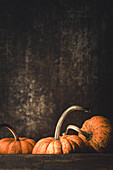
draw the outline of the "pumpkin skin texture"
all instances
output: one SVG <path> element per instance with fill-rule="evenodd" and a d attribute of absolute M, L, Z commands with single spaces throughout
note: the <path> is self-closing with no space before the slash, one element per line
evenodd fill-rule
<path fill-rule="evenodd" d="M 24 137 L 23 138 L 19 137 L 18 137 L 16 132 L 13 128 L 13 127 L 7 124 L 4 124 L 0 125 L 0 127 L 6 126 L 4 127 L 8 128 L 12 133 L 13 131 L 14 137 L 15 138 L 4 138 L 0 140 L 0 154 L 28 154 L 32 153 L 32 150 L 34 146 L 37 143 L 32 139 L 31 139 Z"/>
<path fill-rule="evenodd" d="M 93 117 L 85 121 L 81 129 L 78 127 L 73 125 L 69 125 L 66 130 L 66 132 L 64 134 L 66 135 L 68 131 L 68 129 L 72 129 L 78 132 L 78 136 L 83 140 L 88 150 L 88 152 L 113 152 L 113 145 L 112 147 L 113 141 L 113 128 L 111 122 L 106 118 L 102 116 L 93 116 Z M 76 110 L 83 111 L 90 113 L 92 113 L 88 110 L 90 109 L 86 109 L 80 106 L 71 106 L 65 111 L 64 112 L 62 116 L 60 121 L 58 122 L 57 126 L 59 126 L 59 123 L 63 121 L 66 116 L 71 112 Z M 56 133 L 56 135 L 58 139 L 58 135 Z"/>
<path fill-rule="evenodd" d="M 33 154 L 67 154 L 75 152 L 81 152 L 85 151 L 85 146 L 83 141 L 78 136 L 74 135 L 63 135 L 65 136 L 60 136 L 60 140 L 56 140 L 52 137 L 44 138 L 38 141 L 34 147 L 32 153 Z"/>
<path fill-rule="evenodd" d="M 86 120 L 82 126 L 81 130 L 86 132 L 88 133 L 92 133 L 92 136 L 90 140 L 86 140 L 88 139 L 83 135 L 80 133 L 78 133 L 78 135 L 85 143 L 89 148 L 89 149 L 92 153 L 93 151 L 96 152 L 111 152 L 112 148 L 112 145 L 111 147 L 113 140 L 113 129 L 111 124 L 109 120 L 106 118 L 102 116 L 95 116 L 90 119 Z"/>
<path fill-rule="evenodd" d="M 60 136 L 60 130 L 64 120 L 69 113 L 74 110 L 83 110 L 85 109 L 80 106 L 72 106 L 65 110 L 58 121 L 58 122 L 56 126 L 55 133 L 54 137 L 49 137 L 41 139 L 37 142 L 33 149 L 32 154 L 67 154 L 75 152 L 85 152 L 86 148 L 84 143 L 83 140 L 76 135 L 66 135 Z"/>

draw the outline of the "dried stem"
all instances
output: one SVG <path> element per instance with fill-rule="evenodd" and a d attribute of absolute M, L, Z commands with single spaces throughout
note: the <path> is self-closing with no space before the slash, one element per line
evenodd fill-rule
<path fill-rule="evenodd" d="M 55 140 L 59 140 L 60 133 L 61 127 L 63 123 L 63 122 L 68 115 L 73 111 L 83 111 L 88 112 L 90 111 L 86 109 L 81 106 L 72 106 L 70 107 L 64 111 L 59 120 L 58 121 L 57 126 L 56 124 L 55 135 Z"/>
<path fill-rule="evenodd" d="M 12 133 L 16 142 L 17 140 L 18 142 L 19 138 L 16 131 L 15 130 L 11 125 L 4 123 L 5 124 L 0 124 L 0 128 L 5 127 L 10 130 L 11 134 Z"/>

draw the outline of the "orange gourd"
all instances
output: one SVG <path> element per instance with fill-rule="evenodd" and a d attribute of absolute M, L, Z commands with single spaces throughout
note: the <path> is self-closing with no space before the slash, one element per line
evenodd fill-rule
<path fill-rule="evenodd" d="M 111 152 L 112 150 L 113 134 L 113 129 L 110 121 L 106 118 L 102 116 L 96 116 L 92 117 L 92 118 L 85 121 L 81 129 L 81 130 L 86 132 L 89 136 L 89 137 L 86 136 L 79 132 L 78 136 L 82 138 L 87 146 L 89 146 L 91 150 L 93 150 L 97 152 Z"/>
<path fill-rule="evenodd" d="M 15 138 L 4 138 L 0 140 L 0 154 L 28 154 L 32 153 L 32 150 L 33 148 L 36 143 L 33 139 L 30 139 L 25 137 L 21 138 L 23 137 L 18 137 L 18 136 L 15 130 L 11 125 L 7 124 L 2 124 L 1 123 L 0 128 L 5 127 L 11 131 L 14 137 Z"/>
<path fill-rule="evenodd" d="M 84 122 L 81 129 L 78 127 L 73 125 L 69 125 L 66 130 L 65 135 L 67 134 L 69 129 L 72 129 L 78 132 L 78 136 L 84 141 L 87 147 L 88 149 L 89 147 L 89 152 L 112 152 L 113 136 L 113 128 L 110 121 L 106 118 L 102 116 L 93 116 L 93 117 L 89 119 Z"/>
<path fill-rule="evenodd" d="M 49 137 L 41 139 L 37 142 L 33 149 L 32 154 L 65 154 L 77 152 L 85 152 L 86 150 L 86 146 L 81 138 L 76 135 L 66 135 L 60 136 L 60 130 L 63 122 L 67 115 L 73 110 L 83 110 L 82 107 L 77 106 L 73 106 L 75 107 L 72 107 L 63 112 L 63 113 L 58 121 L 55 131 L 55 136 L 53 137 Z"/>

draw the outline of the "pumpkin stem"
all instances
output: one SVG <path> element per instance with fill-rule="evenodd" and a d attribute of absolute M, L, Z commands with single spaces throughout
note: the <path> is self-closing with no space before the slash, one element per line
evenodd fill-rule
<path fill-rule="evenodd" d="M 87 140 L 90 138 L 91 134 L 81 130 L 80 128 L 74 125 L 69 125 L 66 129 L 66 131 L 61 135 L 67 135 L 69 129 L 72 129 L 78 132 L 79 133 L 80 133 L 85 136 Z"/>
<path fill-rule="evenodd" d="M 15 130 L 11 125 L 4 123 L 5 124 L 0 124 L 0 128 L 5 127 L 10 130 L 10 131 L 13 135 L 15 139 L 16 142 L 17 140 L 18 142 L 19 138 L 16 131 Z"/>
<path fill-rule="evenodd" d="M 72 106 L 70 107 L 64 111 L 59 120 L 58 121 L 57 126 L 56 124 L 55 135 L 55 140 L 59 140 L 61 126 L 62 126 L 64 120 L 67 116 L 67 115 L 73 111 L 83 111 L 88 112 L 90 111 L 86 109 L 81 106 Z"/>

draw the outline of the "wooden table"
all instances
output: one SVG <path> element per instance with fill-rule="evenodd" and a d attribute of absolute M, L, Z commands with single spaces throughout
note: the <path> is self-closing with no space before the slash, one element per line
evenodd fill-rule
<path fill-rule="evenodd" d="M 41 155 L 23 154 L 18 155 L 14 154 L 16 155 L 0 155 L 0 170 L 3 169 L 12 169 L 10 170 L 17 169 L 23 169 L 30 170 L 28 169 L 45 170 L 58 170 L 60 169 L 65 170 L 69 169 L 68 170 L 90 170 L 96 169 L 94 170 L 113 170 L 113 154 L 79 154 L 55 155 Z"/>

